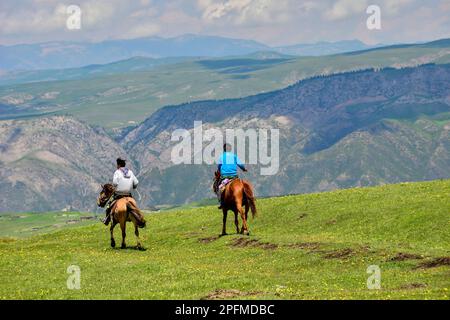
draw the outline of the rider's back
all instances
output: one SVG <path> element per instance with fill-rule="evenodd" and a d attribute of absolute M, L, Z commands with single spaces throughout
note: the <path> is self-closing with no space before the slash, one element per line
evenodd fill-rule
<path fill-rule="evenodd" d="M 218 163 L 220 166 L 220 173 L 222 177 L 232 177 L 237 176 L 237 167 L 243 165 L 239 158 L 238 158 L 236 154 L 229 152 L 224 152 L 220 158 L 219 159 Z"/>
<path fill-rule="evenodd" d="M 137 187 L 138 183 L 137 179 L 132 171 L 126 168 L 122 167 L 122 168 L 117 169 L 114 174 L 113 180 L 113 184 L 116 188 L 115 193 L 119 195 L 126 195 L 130 194 L 133 189 Z"/>

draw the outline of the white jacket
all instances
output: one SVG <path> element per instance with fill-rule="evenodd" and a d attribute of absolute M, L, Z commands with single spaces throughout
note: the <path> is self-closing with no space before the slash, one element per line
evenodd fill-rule
<path fill-rule="evenodd" d="M 113 177 L 113 184 L 116 188 L 116 194 L 130 194 L 133 189 L 136 188 L 139 182 L 132 171 L 126 168 L 122 168 L 116 170 Z"/>

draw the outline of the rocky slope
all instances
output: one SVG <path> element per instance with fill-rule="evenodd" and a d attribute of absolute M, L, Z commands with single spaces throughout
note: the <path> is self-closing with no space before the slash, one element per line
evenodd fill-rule
<path fill-rule="evenodd" d="M 0 211 L 38 211 L 67 209 L 86 210 L 95 210 L 95 198 L 99 190 L 99 184 L 108 181 L 114 169 L 114 159 L 120 155 L 126 155 L 125 151 L 101 130 L 95 130 L 87 125 L 68 117 L 56 116 L 48 118 L 41 118 L 30 120 L 4 121 L 0 122 L 0 190 Z"/>
<path fill-rule="evenodd" d="M 310 192 L 404 181 L 450 178 L 450 65 L 426 65 L 414 68 L 370 70 L 317 77 L 302 81 L 285 89 L 240 99 L 193 102 L 181 105 L 162 108 L 117 142 L 113 140 L 101 129 L 94 128 L 70 117 L 58 116 L 0 122 L 0 194 L 0 211 L 38 211 L 67 209 L 78 210 L 94 210 L 99 184 L 110 180 L 117 155 L 129 158 L 140 181 L 141 206 L 148 207 L 158 204 L 179 204 L 214 196 L 209 188 L 215 165 L 175 165 L 171 160 L 171 152 L 176 142 L 171 141 L 172 132 L 177 129 L 192 130 L 195 121 L 203 121 L 203 128 L 279 129 L 280 137 L 279 169 L 276 175 L 264 176 L 260 174 L 261 165 L 249 165 L 250 172 L 246 176 L 255 184 L 257 196 L 263 196 Z"/>
<path fill-rule="evenodd" d="M 215 166 L 208 165 L 173 165 L 170 158 L 171 150 L 175 143 L 170 141 L 173 130 L 183 128 L 192 130 L 194 121 L 202 121 L 205 128 L 276 128 L 280 130 L 280 170 L 275 176 L 261 176 L 258 165 L 250 166 L 251 173 L 248 177 L 255 183 L 259 195 L 277 195 L 289 193 L 309 192 L 402 181 L 444 178 L 450 176 L 450 66 L 425 65 L 418 68 L 369 70 L 309 79 L 282 90 L 241 99 L 190 103 L 161 109 L 125 137 L 122 143 L 139 165 L 141 179 L 145 181 L 145 204 L 168 202 L 173 203 L 187 202 L 210 196 L 210 179 Z"/>

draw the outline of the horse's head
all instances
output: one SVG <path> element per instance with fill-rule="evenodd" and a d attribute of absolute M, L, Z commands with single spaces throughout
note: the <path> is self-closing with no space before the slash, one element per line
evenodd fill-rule
<path fill-rule="evenodd" d="M 114 193 L 115 188 L 114 187 L 112 184 L 104 184 L 106 185 L 101 185 L 102 189 L 97 200 L 97 205 L 100 207 L 104 207 L 110 198 Z"/>
<path fill-rule="evenodd" d="M 213 192 L 217 193 L 219 187 L 221 175 L 219 171 L 216 171 L 214 175 L 213 186 Z"/>

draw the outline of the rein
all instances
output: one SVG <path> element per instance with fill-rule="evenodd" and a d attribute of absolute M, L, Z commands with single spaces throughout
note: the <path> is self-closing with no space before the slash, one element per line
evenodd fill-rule
<path fill-rule="evenodd" d="M 135 190 L 138 195 L 138 201 L 140 202 L 142 197 L 141 196 L 141 195 L 138 190 L 139 189 L 135 189 Z"/>

